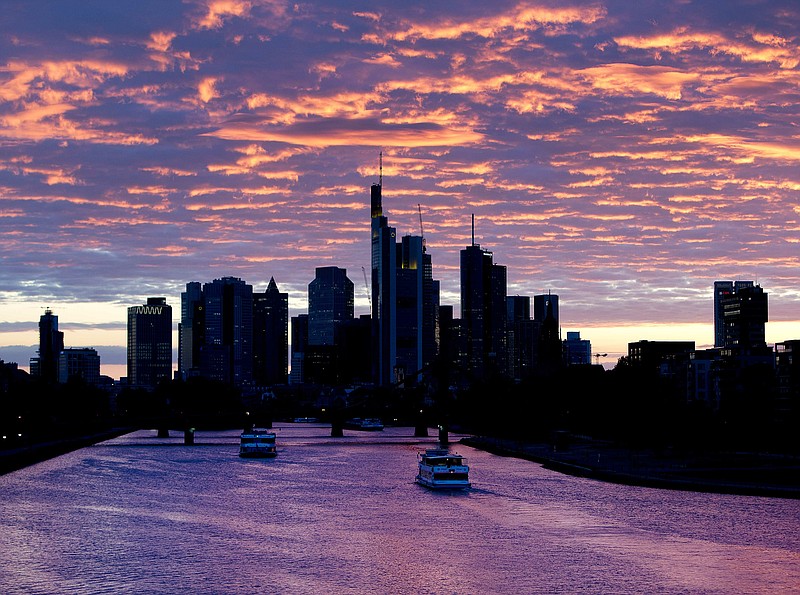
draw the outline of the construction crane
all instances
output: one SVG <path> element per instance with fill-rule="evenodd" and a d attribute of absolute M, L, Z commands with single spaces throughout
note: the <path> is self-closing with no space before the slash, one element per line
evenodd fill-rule
<path fill-rule="evenodd" d="M 370 293 L 369 285 L 366 272 L 365 267 L 361 266 L 365 284 L 365 288 L 367 295 L 370 307 L 370 314 L 372 310 L 371 294 Z"/>
<path fill-rule="evenodd" d="M 424 235 L 423 222 L 423 220 L 421 210 L 421 205 L 418 203 L 419 222 L 420 226 L 420 233 L 422 240 L 423 253 L 424 252 L 426 252 L 426 243 Z"/>
<path fill-rule="evenodd" d="M 599 365 L 599 361 L 601 357 L 603 357 L 601 358 L 607 357 L 608 354 L 607 353 L 599 354 L 601 353 L 597 353 L 593 355 L 596 359 L 596 365 Z"/>

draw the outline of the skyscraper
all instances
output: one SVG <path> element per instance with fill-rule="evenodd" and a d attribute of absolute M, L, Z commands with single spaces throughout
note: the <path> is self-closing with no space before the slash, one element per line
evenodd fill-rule
<path fill-rule="evenodd" d="M 354 316 L 354 283 L 347 277 L 346 270 L 333 266 L 316 268 L 316 277 L 308 286 L 308 339 L 309 345 L 335 345 L 339 325 L 346 321 L 352 320 Z"/>
<path fill-rule="evenodd" d="M 283 384 L 287 383 L 288 365 L 288 293 L 281 293 L 272 277 L 265 292 L 253 294 L 253 377 L 256 384 L 262 386 L 274 384 Z"/>
<path fill-rule="evenodd" d="M 723 301 L 735 295 L 742 289 L 755 286 L 753 281 L 740 281 L 715 281 L 714 286 L 714 347 L 726 347 L 726 331 L 724 317 Z"/>
<path fill-rule="evenodd" d="M 508 364 L 506 349 L 507 306 L 506 301 L 506 266 L 493 264 L 493 253 L 474 243 L 461 251 L 460 265 L 461 279 L 461 320 L 467 363 L 470 371 L 478 377 L 484 376 L 491 372 L 506 373 Z"/>
<path fill-rule="evenodd" d="M 252 286 L 235 277 L 224 277 L 205 284 L 203 289 L 205 308 L 205 345 L 202 360 L 202 367 L 205 375 L 239 386 L 249 384 L 252 379 Z"/>
<path fill-rule="evenodd" d="M 188 282 L 186 286 L 186 291 L 181 293 L 181 317 L 178 329 L 179 346 L 178 351 L 178 372 L 184 378 L 199 373 L 200 359 L 200 349 L 204 342 L 205 330 L 205 307 L 203 299 L 202 285 L 198 282 Z"/>
<path fill-rule="evenodd" d="M 768 296 L 759 285 L 746 285 L 735 289 L 734 293 L 726 296 L 721 300 L 724 328 L 724 348 L 737 348 L 742 355 L 766 349 L 765 330 L 765 324 L 768 320 Z"/>
<path fill-rule="evenodd" d="M 64 333 L 58 330 L 58 317 L 48 308 L 40 318 L 39 325 L 39 342 L 38 357 L 31 359 L 31 374 L 53 383 L 58 381 L 58 356 L 64 348 Z"/>
<path fill-rule="evenodd" d="M 373 381 L 379 385 L 385 385 L 394 381 L 394 371 L 396 360 L 396 307 L 397 295 L 396 283 L 397 279 L 396 268 L 397 264 L 396 253 L 396 230 L 388 226 L 388 219 L 383 215 L 382 202 L 382 174 L 379 183 L 371 185 L 371 266 L 372 302 Z"/>
<path fill-rule="evenodd" d="M 161 381 L 170 379 L 172 374 L 172 309 L 163 297 L 150 297 L 145 305 L 128 307 L 127 340 L 127 371 L 129 385 L 153 388 Z"/>
<path fill-rule="evenodd" d="M 537 365 L 540 370 L 551 370 L 562 365 L 562 344 L 560 331 L 559 312 L 559 302 L 558 295 L 550 294 L 534 295 L 534 318 L 538 331 L 538 337 L 536 350 Z"/>

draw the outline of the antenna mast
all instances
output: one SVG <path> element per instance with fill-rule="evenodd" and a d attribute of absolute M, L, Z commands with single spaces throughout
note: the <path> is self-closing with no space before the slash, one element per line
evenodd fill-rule
<path fill-rule="evenodd" d="M 422 240 L 422 244 L 423 252 L 426 252 L 426 243 L 424 233 L 423 224 L 423 220 L 421 210 L 421 206 L 418 202 L 419 221 L 420 225 L 420 233 Z"/>
<path fill-rule="evenodd" d="M 382 188 L 382 150 L 379 154 L 379 184 Z"/>
<path fill-rule="evenodd" d="M 471 217 L 472 221 L 472 240 L 471 242 L 473 247 L 475 244 L 475 238 L 474 233 L 475 227 L 475 223 L 474 212 Z"/>

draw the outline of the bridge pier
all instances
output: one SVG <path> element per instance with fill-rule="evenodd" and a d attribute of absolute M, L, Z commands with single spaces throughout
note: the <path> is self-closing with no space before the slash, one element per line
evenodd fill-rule
<path fill-rule="evenodd" d="M 439 439 L 439 443 L 443 446 L 447 446 L 449 443 L 449 437 L 447 427 L 444 425 L 439 425 L 438 430 Z"/>

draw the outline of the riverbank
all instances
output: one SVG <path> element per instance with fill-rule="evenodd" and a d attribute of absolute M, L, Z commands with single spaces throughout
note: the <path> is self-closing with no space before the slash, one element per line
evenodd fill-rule
<path fill-rule="evenodd" d="M 562 444 L 530 443 L 506 439 L 476 436 L 460 440 L 464 444 L 500 455 L 520 458 L 540 463 L 546 468 L 567 474 L 620 484 L 680 490 L 800 499 L 800 458 L 756 453 L 706 453 L 686 455 L 669 452 L 658 453 L 651 451 L 620 448 L 610 443 L 585 439 L 573 439 Z"/>
<path fill-rule="evenodd" d="M 44 442 L 36 442 L 12 449 L 0 450 L 0 475 L 14 471 L 94 444 L 120 436 L 133 430 L 130 426 L 122 428 L 111 428 L 93 433 Z"/>

